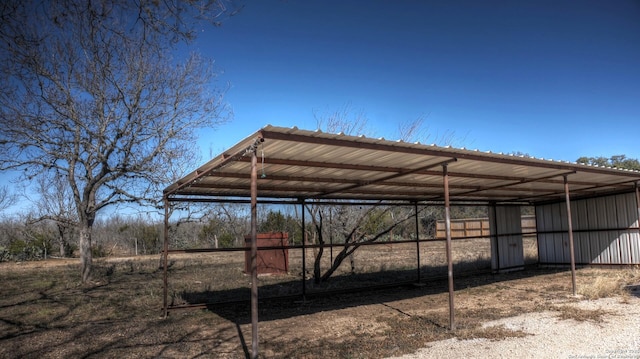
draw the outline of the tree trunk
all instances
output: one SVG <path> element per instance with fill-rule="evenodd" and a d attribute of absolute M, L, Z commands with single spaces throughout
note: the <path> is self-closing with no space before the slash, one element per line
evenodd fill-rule
<path fill-rule="evenodd" d="M 351 274 L 355 274 L 355 257 L 354 253 L 351 253 L 349 256 L 351 268 Z"/>
<path fill-rule="evenodd" d="M 87 283 L 90 278 L 92 266 L 91 236 L 91 228 L 86 224 L 80 224 L 79 233 L 79 246 L 80 252 L 81 270 L 82 282 Z"/>
<path fill-rule="evenodd" d="M 63 258 L 64 258 L 66 254 L 66 250 L 64 242 L 64 240 L 60 238 L 59 241 L 59 256 Z"/>
<path fill-rule="evenodd" d="M 59 253 L 60 257 L 65 257 L 66 255 L 66 248 L 64 236 L 64 227 L 59 224 L 58 223 L 57 229 L 58 227 L 58 235 Z"/>
<path fill-rule="evenodd" d="M 320 284 L 321 282 L 321 266 L 320 266 L 323 253 L 323 249 L 324 249 L 322 245 L 323 244 L 322 242 L 315 257 L 314 268 L 314 283 L 316 284 Z"/>

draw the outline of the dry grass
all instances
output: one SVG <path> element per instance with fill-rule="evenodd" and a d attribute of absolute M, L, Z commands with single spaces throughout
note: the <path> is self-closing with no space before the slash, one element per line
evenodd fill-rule
<path fill-rule="evenodd" d="M 577 308 L 578 307 L 567 305 L 561 306 L 554 306 L 551 308 L 555 311 L 559 312 L 558 317 L 563 320 L 569 320 L 569 319 L 581 322 L 585 322 L 602 323 L 603 319 L 606 315 L 610 315 L 611 313 L 604 310 L 598 309 L 594 310 Z"/>
<path fill-rule="evenodd" d="M 628 270 L 608 270 L 588 269 L 582 270 L 578 283 L 578 294 L 583 296 L 588 299 L 595 299 L 616 296 L 620 296 L 624 297 L 631 295 L 626 287 L 633 284 L 640 284 L 640 269 L 636 267 Z M 602 275 L 606 272 L 606 276 Z"/>
<path fill-rule="evenodd" d="M 95 281 L 88 285 L 79 284 L 77 263 L 42 262 L 25 264 L 0 263 L 0 357 L 52 358 L 75 357 L 198 357 L 244 358 L 251 343 L 250 310 L 247 302 L 212 305 L 206 310 L 172 311 L 168 319 L 161 318 L 162 292 L 162 272 L 159 268 L 159 256 L 131 259 L 97 261 Z M 527 335 L 501 326 L 483 328 L 482 323 L 530 312 L 554 310 L 559 312 L 560 318 L 600 322 L 607 311 L 578 309 L 572 305 L 570 272 L 550 269 L 524 271 L 498 275 L 486 274 L 456 278 L 456 331 L 449 331 L 447 280 L 431 280 L 424 286 L 408 286 L 326 296 L 310 296 L 304 301 L 299 297 L 260 302 L 260 345 L 262 356 L 270 358 L 310 358 L 329 357 L 352 358 L 380 358 L 414 351 L 432 341 L 456 337 L 461 339 L 484 338 L 496 340 Z M 170 276 L 170 300 L 179 304 L 202 299 L 221 302 L 232 299 L 248 299 L 249 277 L 242 273 L 243 257 L 222 253 L 212 255 L 184 255 L 171 257 Z M 348 269 L 326 287 L 309 289 L 331 289 L 397 279 L 394 275 L 415 275 L 411 265 L 401 260 L 403 248 L 394 247 L 381 254 L 369 248 L 358 256 L 359 273 L 350 274 Z M 589 298 L 630 295 L 622 288 L 640 282 L 640 271 L 636 269 L 583 269 L 578 271 L 578 287 L 582 295 Z M 260 295 L 298 293 L 301 280 L 295 269 L 287 276 L 266 276 L 260 279 Z M 301 272 L 300 257 L 293 254 L 292 267 Z M 425 267 L 424 275 L 430 274 L 431 267 Z M 387 269 L 384 275 L 375 271 Z"/>

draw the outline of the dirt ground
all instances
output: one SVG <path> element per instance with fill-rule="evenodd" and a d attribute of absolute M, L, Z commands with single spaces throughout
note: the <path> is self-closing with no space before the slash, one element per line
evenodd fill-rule
<path fill-rule="evenodd" d="M 612 296 L 623 302 L 639 294 L 626 285 L 640 283 L 640 272 L 637 268 L 617 269 L 579 269 L 577 278 L 580 297 L 572 296 L 571 273 L 562 269 L 529 268 L 523 271 L 501 274 L 484 274 L 455 278 L 455 330 L 449 330 L 449 299 L 446 279 L 433 279 L 418 285 L 409 285 L 350 293 L 266 300 L 260 302 L 259 319 L 259 351 L 262 358 L 383 358 L 413 353 L 435 342 L 444 340 L 487 339 L 487 346 L 509 339 L 529 336 L 525 330 L 502 325 L 487 326 L 482 324 L 528 313 L 555 311 L 561 314 L 562 320 L 601 323 L 607 309 L 580 309 L 567 305 L 581 300 Z M 162 274 L 157 256 L 95 261 L 94 283 L 80 285 L 77 260 L 22 263 L 0 263 L 0 358 L 246 358 L 252 346 L 249 302 L 244 301 L 211 305 L 204 309 L 172 310 L 166 319 L 162 317 Z M 200 286 L 210 274 L 202 268 L 202 261 L 187 262 L 183 265 L 173 265 L 172 270 L 177 284 Z M 217 287 L 207 284 L 209 292 L 216 293 Z M 212 281 L 225 281 L 221 276 Z M 454 351 L 448 357 L 458 357 Z"/>

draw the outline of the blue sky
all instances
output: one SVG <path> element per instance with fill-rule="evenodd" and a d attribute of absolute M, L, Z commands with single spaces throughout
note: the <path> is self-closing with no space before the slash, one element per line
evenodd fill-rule
<path fill-rule="evenodd" d="M 375 137 L 397 139 L 399 124 L 424 116 L 431 136 L 427 143 L 446 133 L 454 133 L 454 146 L 508 153 L 518 151 L 537 157 L 574 161 L 581 156 L 609 156 L 621 154 L 640 159 L 638 140 L 640 117 L 640 2 L 631 0 L 596 1 L 362 1 L 261 0 L 248 3 L 239 14 L 225 21 L 220 28 L 204 29 L 195 45 L 201 53 L 214 59 L 216 68 L 223 72 L 218 78 L 219 84 L 230 83 L 226 99 L 234 111 L 233 121 L 213 132 L 204 132 L 199 143 L 206 161 L 211 149 L 215 155 L 267 124 L 316 129 L 315 113 L 328 113 L 348 106 L 368 117 L 368 126 Z"/>

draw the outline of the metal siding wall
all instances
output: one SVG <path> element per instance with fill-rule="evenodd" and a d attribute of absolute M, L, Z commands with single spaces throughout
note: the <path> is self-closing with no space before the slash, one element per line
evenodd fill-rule
<path fill-rule="evenodd" d="M 589 240 L 591 251 L 591 263 L 600 263 L 601 261 L 600 255 L 601 251 L 599 247 L 599 234 L 596 232 L 589 232 Z M 587 229 L 592 230 L 598 228 L 597 218 L 598 216 L 597 208 L 597 204 L 594 199 L 593 200 L 585 201 L 589 218 L 588 227 Z"/>
<path fill-rule="evenodd" d="M 601 263 L 606 264 L 611 264 L 611 251 L 610 247 L 609 234 L 605 231 L 598 231 L 598 245 L 600 250 L 601 256 Z M 597 219 L 598 229 L 606 229 L 608 226 L 607 210 L 608 211 L 606 198 L 597 198 L 596 201 Z"/>
<path fill-rule="evenodd" d="M 638 210 L 634 193 L 629 193 L 597 198 L 571 201 L 576 262 L 582 264 L 640 264 L 640 234 L 638 230 Z M 568 248 L 568 241 L 566 207 L 565 203 L 556 203 L 536 207 L 539 253 L 539 260 L 543 263 L 570 263 L 570 254 Z M 547 231 L 556 233 L 539 233 Z"/>
<path fill-rule="evenodd" d="M 549 225 L 547 219 L 549 210 L 545 210 L 549 206 L 536 206 L 536 226 L 538 243 L 539 261 L 545 263 L 549 263 L 549 253 L 548 249 L 547 249 L 549 245 L 548 234 L 542 232 L 549 230 Z"/>
<path fill-rule="evenodd" d="M 637 206 L 634 193 L 629 195 L 618 195 L 618 228 L 631 227 L 636 227 L 623 232 L 621 233 L 622 263 L 628 264 L 639 263 L 640 258 L 637 254 L 635 247 L 637 247 L 637 236 L 633 236 L 638 234 L 637 226 L 638 220 L 638 214 Z"/>
<path fill-rule="evenodd" d="M 618 264 L 629 264 L 629 250 L 628 252 L 629 245 L 627 233 L 629 231 L 619 229 L 617 232 L 617 241 L 618 249 L 617 254 Z M 616 215 L 614 219 L 614 225 L 618 228 L 622 228 L 628 226 L 623 224 L 625 218 L 624 202 L 624 198 L 619 195 L 614 198 L 615 202 Z"/>
<path fill-rule="evenodd" d="M 629 234 L 630 246 L 630 254 L 632 263 L 640 263 L 640 230 L 637 229 L 640 225 L 640 220 L 638 212 L 638 205 L 636 201 L 635 195 L 630 195 L 627 200 L 628 213 L 628 222 L 632 223 L 632 227 L 635 227 L 635 230 L 631 230 Z"/>
<path fill-rule="evenodd" d="M 524 253 L 522 235 L 521 211 L 520 207 L 514 206 L 497 206 L 490 209 L 490 225 L 492 237 L 492 269 L 513 268 L 524 266 Z M 495 260 L 496 254 L 499 261 Z"/>
<path fill-rule="evenodd" d="M 589 235 L 587 232 L 580 232 L 587 229 L 589 224 L 588 221 L 588 213 L 586 203 L 585 201 L 577 201 L 572 204 L 573 224 L 574 232 L 574 242 L 576 263 L 582 264 L 591 262 L 590 254 Z"/>
<path fill-rule="evenodd" d="M 547 256 L 550 263 L 557 263 L 556 256 L 558 252 L 557 243 L 556 237 L 558 236 L 554 233 L 550 233 L 547 238 L 548 242 L 547 247 Z M 549 231 L 553 231 L 555 227 L 554 219 L 557 215 L 554 205 L 550 205 L 548 209 L 545 214 L 546 217 L 547 227 Z"/>
<path fill-rule="evenodd" d="M 568 229 L 568 222 L 566 209 L 566 205 L 563 203 L 558 203 L 553 206 L 555 207 L 554 212 L 557 215 L 554 218 L 554 226 L 560 229 L 561 233 L 556 233 L 555 235 L 554 242 L 556 250 L 555 259 L 555 263 L 565 263 L 570 261 L 569 247 L 568 240 L 568 235 L 565 233 Z"/>
<path fill-rule="evenodd" d="M 622 232 L 618 230 L 607 231 L 607 239 L 610 243 L 609 247 L 610 251 L 610 259 L 612 264 L 621 264 L 621 252 L 620 239 Z M 618 228 L 618 225 L 617 196 L 610 196 L 605 198 L 607 213 L 607 224 L 608 228 Z"/>
<path fill-rule="evenodd" d="M 624 264 L 628 264 L 632 263 L 631 259 L 630 250 L 630 246 L 629 233 L 627 232 L 620 232 L 619 236 L 620 246 L 620 263 Z"/>
<path fill-rule="evenodd" d="M 505 238 L 504 244 L 507 248 L 506 249 L 508 256 L 505 260 L 505 266 L 510 267 L 524 266 L 524 255 L 522 235 L 521 211 L 520 207 L 509 206 L 509 207 L 502 207 L 503 223 L 503 233 L 507 233 L 512 234 Z"/>
<path fill-rule="evenodd" d="M 630 250 L 632 263 L 636 264 L 640 264 L 640 234 L 636 231 L 629 233 L 630 246 Z"/>
<path fill-rule="evenodd" d="M 545 232 L 556 232 L 561 230 L 561 223 L 562 219 L 561 208 L 559 204 L 548 204 L 550 205 L 539 206 L 536 208 L 537 218 L 537 224 L 539 247 L 539 261 L 545 263 L 562 263 L 563 254 L 562 237 L 562 233 L 542 233 Z"/>
<path fill-rule="evenodd" d="M 633 220 L 629 222 L 627 198 L 620 194 L 617 198 L 617 214 L 618 212 L 617 224 L 619 228 L 623 228 L 625 226 L 629 226 L 629 223 L 633 223 Z M 621 231 L 619 237 L 621 253 L 621 263 L 626 264 L 632 263 L 631 256 L 631 245 L 629 237 L 629 230 Z"/>

